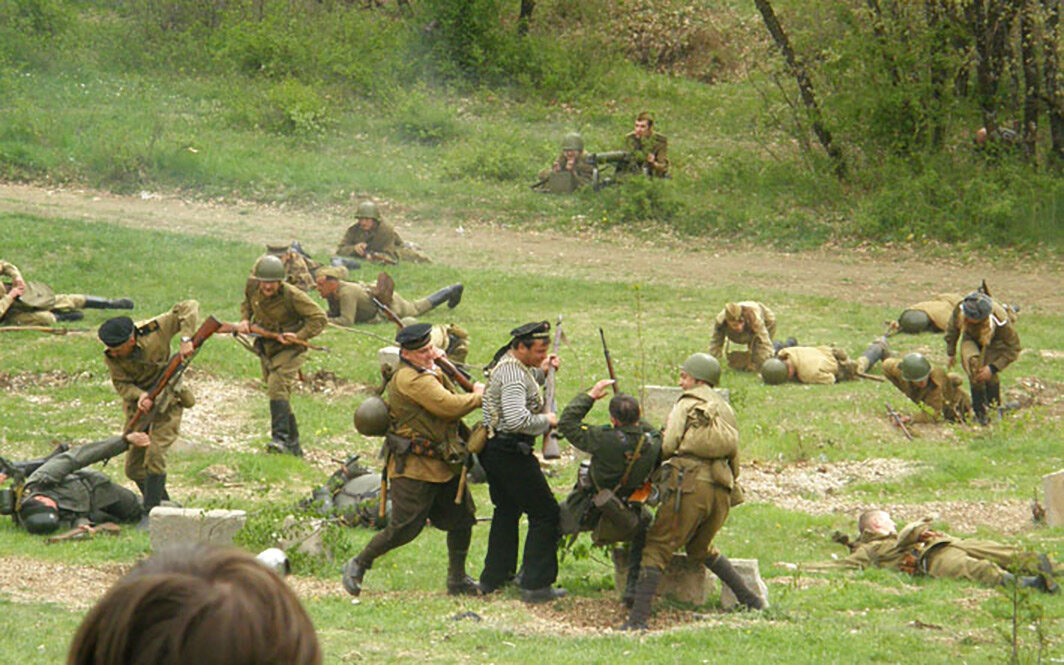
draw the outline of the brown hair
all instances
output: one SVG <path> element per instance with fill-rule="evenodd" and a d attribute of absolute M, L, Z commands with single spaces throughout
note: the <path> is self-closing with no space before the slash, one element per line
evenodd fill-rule
<path fill-rule="evenodd" d="M 622 426 L 626 426 L 638 424 L 641 415 L 639 403 L 633 396 L 622 393 L 613 397 L 609 403 L 609 412 L 611 416 L 619 422 Z"/>
<path fill-rule="evenodd" d="M 110 589 L 85 618 L 74 637 L 67 659 L 68 665 L 178 665 L 186 662 L 201 665 L 321 665 L 322 655 L 313 625 L 296 595 L 273 571 L 240 550 L 199 545 L 178 547 L 163 551 L 137 566 Z"/>

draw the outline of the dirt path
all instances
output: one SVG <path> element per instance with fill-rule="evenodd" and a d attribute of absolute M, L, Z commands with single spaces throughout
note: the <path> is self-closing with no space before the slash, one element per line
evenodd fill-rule
<path fill-rule="evenodd" d="M 449 220 L 411 225 L 397 205 L 388 205 L 388 217 L 407 238 L 421 245 L 440 262 L 452 266 L 485 264 L 484 257 L 491 254 L 495 266 L 519 265 L 524 269 L 580 278 L 688 286 L 738 281 L 751 287 L 827 297 L 863 304 L 902 307 L 935 292 L 965 290 L 985 277 L 997 292 L 1035 311 L 1057 311 L 1064 306 L 1064 266 L 1059 262 L 1031 262 L 1003 263 L 972 269 L 958 260 L 918 259 L 910 254 L 863 251 L 859 249 L 824 250 L 794 254 L 737 248 L 690 250 L 679 248 L 691 242 L 665 237 L 653 244 L 608 233 L 592 233 L 575 236 L 497 227 L 487 220 Z M 0 213 L 24 213 L 42 217 L 105 221 L 125 226 L 258 242 L 278 237 L 300 239 L 315 255 L 329 252 L 352 219 L 339 208 L 314 212 L 244 203 L 217 203 L 186 200 L 174 195 L 143 193 L 139 196 L 121 196 L 82 189 L 48 189 L 32 185 L 0 184 Z"/>

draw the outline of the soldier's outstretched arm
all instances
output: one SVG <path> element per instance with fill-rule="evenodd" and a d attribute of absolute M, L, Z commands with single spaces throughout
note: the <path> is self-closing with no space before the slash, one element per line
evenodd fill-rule
<path fill-rule="evenodd" d="M 35 471 L 27 480 L 27 484 L 39 483 L 47 485 L 53 485 L 59 482 L 67 475 L 77 470 L 103 460 L 109 459 L 125 451 L 128 445 L 125 437 L 121 435 L 73 448 L 50 459 Z"/>

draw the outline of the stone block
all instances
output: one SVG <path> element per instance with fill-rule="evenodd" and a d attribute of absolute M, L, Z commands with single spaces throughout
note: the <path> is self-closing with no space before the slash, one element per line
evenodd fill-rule
<path fill-rule="evenodd" d="M 387 346 L 378 350 L 378 359 L 380 367 L 387 367 L 393 371 L 397 370 L 400 357 L 399 353 L 400 351 L 398 347 L 394 346 Z"/>
<path fill-rule="evenodd" d="M 294 548 L 301 553 L 316 557 L 325 555 L 329 560 L 333 560 L 333 553 L 324 540 L 324 532 L 326 521 L 322 519 L 299 520 L 292 515 L 287 515 L 282 524 L 282 538 L 279 544 L 280 548 L 287 551 Z"/>
<path fill-rule="evenodd" d="M 708 571 L 702 562 L 689 562 L 685 554 L 675 554 L 663 573 L 658 589 L 658 595 L 675 601 L 697 605 L 702 605 L 706 603 L 711 593 L 715 589 L 714 578 L 707 575 Z M 615 570 L 615 587 L 618 593 L 623 593 L 626 584 L 627 570 L 627 549 L 616 548 L 612 551 Z"/>
<path fill-rule="evenodd" d="M 664 423 L 671 409 L 683 392 L 678 386 L 664 386 L 646 385 L 644 389 L 644 396 L 642 404 L 643 417 L 653 423 Z M 725 389 L 717 389 L 718 394 L 722 396 L 725 402 L 729 402 L 729 391 Z"/>
<path fill-rule="evenodd" d="M 758 559 L 730 559 L 733 566 L 743 579 L 750 590 L 763 598 L 767 609 L 769 603 L 767 586 L 760 576 Z M 732 610 L 739 602 L 730 588 L 726 584 L 722 584 L 721 599 L 721 605 L 726 610 Z"/>
<path fill-rule="evenodd" d="M 195 543 L 204 543 L 220 545 L 231 545 L 235 535 L 243 526 L 246 520 L 246 513 L 242 510 L 225 510 L 219 509 L 209 510 L 158 506 L 150 512 L 150 538 L 153 552 L 171 546 Z"/>
<path fill-rule="evenodd" d="M 1046 521 L 1049 526 L 1064 526 L 1064 469 L 1057 472 L 1043 476 L 1043 489 L 1044 505 L 1046 512 Z"/>

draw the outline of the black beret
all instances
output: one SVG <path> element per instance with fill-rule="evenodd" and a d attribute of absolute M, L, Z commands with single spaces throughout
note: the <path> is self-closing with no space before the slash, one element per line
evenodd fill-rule
<path fill-rule="evenodd" d="M 515 339 L 531 338 L 532 339 L 549 339 L 549 335 L 551 327 L 549 321 L 529 322 L 510 331 L 510 335 Z"/>
<path fill-rule="evenodd" d="M 134 323 L 130 317 L 124 316 L 112 318 L 106 321 L 99 327 L 98 334 L 99 338 L 103 343 L 109 347 L 117 347 L 129 340 L 134 332 Z"/>
<path fill-rule="evenodd" d="M 975 321 L 982 321 L 988 318 L 992 311 L 993 306 L 990 298 L 986 295 L 980 292 L 974 292 L 965 297 L 962 303 L 962 309 L 964 316 Z"/>
<path fill-rule="evenodd" d="M 396 335 L 395 340 L 403 348 L 409 350 L 417 350 L 424 346 L 429 340 L 432 328 L 432 324 L 426 323 L 416 323 L 403 327 Z"/>

